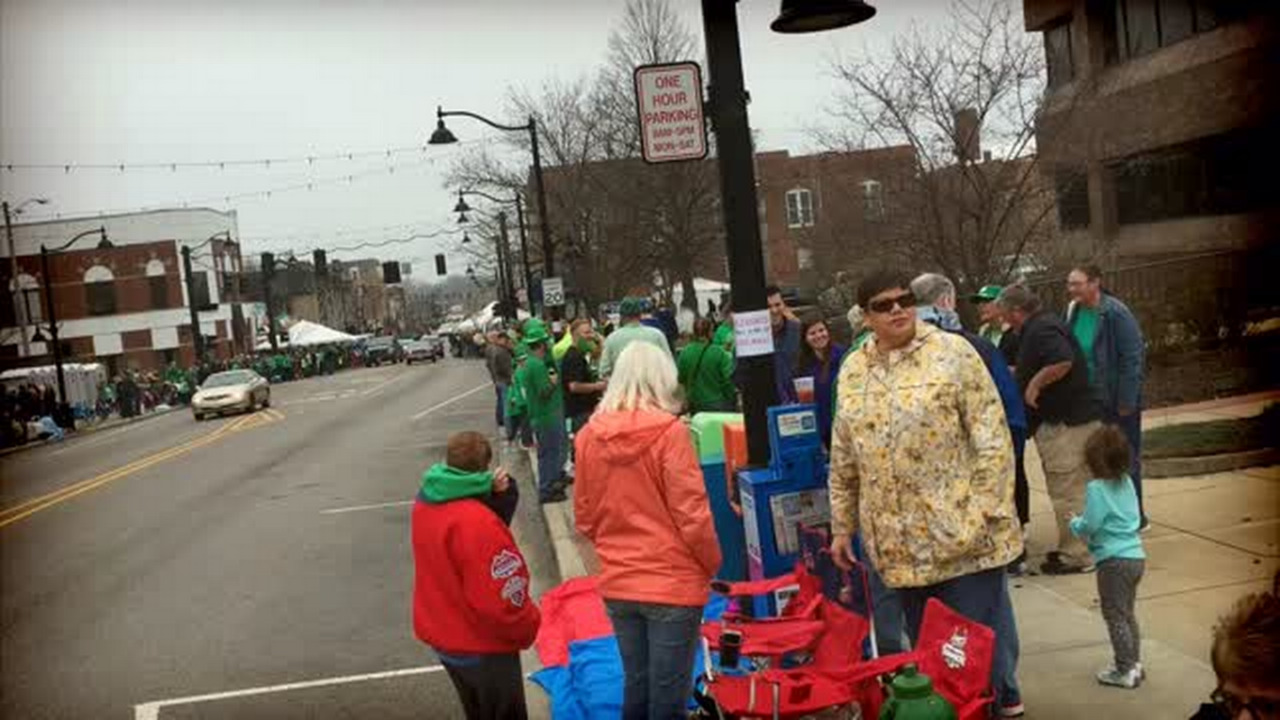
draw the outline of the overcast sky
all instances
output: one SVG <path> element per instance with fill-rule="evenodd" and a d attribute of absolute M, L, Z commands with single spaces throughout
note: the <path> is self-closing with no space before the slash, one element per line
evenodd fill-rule
<path fill-rule="evenodd" d="M 544 79 L 592 73 L 604 59 L 608 32 L 620 16 L 626 0 L 204 0 L 0 0 L 0 164 L 160 163 L 310 156 L 421 146 L 434 125 L 435 106 L 469 110 L 502 120 L 508 87 L 537 87 Z M 0 196 L 12 202 L 43 195 L 53 203 L 28 213 L 33 218 L 57 211 L 65 216 L 191 204 L 236 210 L 247 251 L 333 247 L 453 226 L 452 199 L 443 183 L 451 158 L 467 148 L 448 146 L 360 158 L 248 167 L 117 170 L 0 169 Z M 764 149 L 788 149 L 794 154 L 814 150 L 806 129 L 821 121 L 822 110 L 837 87 L 828 67 L 836 53 L 876 52 L 913 22 L 931 26 L 945 20 L 944 0 L 872 0 L 879 14 L 869 23 L 819 35 L 783 36 L 767 29 L 778 10 L 777 0 L 741 0 L 739 14 L 751 120 Z M 383 257 L 415 261 L 425 277 L 427 259 L 448 241 L 423 240 L 378 251 Z M 493 130 L 461 118 L 450 126 L 462 141 L 496 143 Z M 699 2 L 675 0 L 676 6 L 701 41 Z M 310 183 L 311 190 L 261 192 Z"/>

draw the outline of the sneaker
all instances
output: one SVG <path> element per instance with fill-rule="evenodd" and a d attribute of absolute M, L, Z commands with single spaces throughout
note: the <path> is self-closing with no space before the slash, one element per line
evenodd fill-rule
<path fill-rule="evenodd" d="M 539 497 L 539 504 L 546 504 L 557 503 L 566 501 L 568 497 L 563 488 L 557 488 L 552 492 L 545 496 Z"/>
<path fill-rule="evenodd" d="M 1092 563 L 1084 564 L 1069 563 L 1062 560 L 1060 555 L 1055 555 L 1041 565 L 1040 568 L 1041 572 L 1047 575 L 1067 575 L 1089 573 L 1094 571 L 1095 567 Z"/>
<path fill-rule="evenodd" d="M 1137 688 L 1142 683 L 1142 671 L 1140 667 L 1136 666 L 1128 671 L 1121 673 L 1112 666 L 1099 672 L 1096 676 L 1097 681 L 1103 685 L 1131 689 Z"/>
<path fill-rule="evenodd" d="M 1145 670 L 1145 668 L 1141 662 L 1136 662 L 1133 668 L 1137 670 L 1139 680 L 1145 680 L 1147 676 Z M 1116 666 L 1113 660 L 1099 673 L 1103 673 L 1107 672 L 1112 673 L 1116 672 Z"/>
<path fill-rule="evenodd" d="M 1017 718 L 1025 716 L 1025 705 L 1020 701 L 1015 703 L 1002 705 L 997 712 L 998 716 L 1004 718 Z"/>
<path fill-rule="evenodd" d="M 1016 559 L 1007 566 L 1007 571 L 1010 576 L 1017 577 L 1022 577 L 1026 575 L 1028 571 L 1028 566 L 1026 560 L 1027 556 L 1025 550 Z"/>

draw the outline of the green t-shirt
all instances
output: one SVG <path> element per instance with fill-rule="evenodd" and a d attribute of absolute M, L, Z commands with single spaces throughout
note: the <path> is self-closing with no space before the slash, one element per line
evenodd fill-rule
<path fill-rule="evenodd" d="M 689 408 L 695 412 L 711 408 L 721 409 L 736 402 L 736 388 L 733 383 L 734 359 L 724 348 L 713 343 L 695 341 L 686 346 L 679 355 L 677 362 L 679 382 L 684 387 Z"/>
<path fill-rule="evenodd" d="M 1091 383 L 1094 381 L 1095 369 L 1094 346 L 1099 322 L 1099 314 L 1096 309 L 1086 307 L 1079 304 L 1076 308 L 1072 327 L 1072 331 L 1082 350 L 1087 362 L 1089 378 Z"/>
<path fill-rule="evenodd" d="M 544 359 L 531 354 L 528 359 L 524 368 L 523 385 L 524 393 L 528 408 L 528 414 L 531 427 L 538 429 L 544 429 L 553 425 L 563 416 L 563 395 L 558 384 L 553 385 L 550 380 L 553 369 Z"/>
<path fill-rule="evenodd" d="M 725 321 L 720 323 L 715 332 L 712 340 L 713 344 L 717 345 L 733 353 L 735 342 L 734 329 L 730 322 Z"/>

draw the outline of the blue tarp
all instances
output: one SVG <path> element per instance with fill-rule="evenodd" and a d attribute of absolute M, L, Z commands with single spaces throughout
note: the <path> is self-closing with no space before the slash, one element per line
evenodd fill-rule
<path fill-rule="evenodd" d="M 543 668 L 529 677 L 549 695 L 552 720 L 586 720 L 621 717 L 624 675 L 616 637 L 611 635 L 587 640 L 574 641 L 569 644 L 569 661 L 567 665 Z M 713 596 L 703 612 L 704 621 L 718 619 L 728 603 L 722 596 Z M 703 667 L 702 650 L 699 644 L 693 669 L 693 678 L 697 677 Z"/>

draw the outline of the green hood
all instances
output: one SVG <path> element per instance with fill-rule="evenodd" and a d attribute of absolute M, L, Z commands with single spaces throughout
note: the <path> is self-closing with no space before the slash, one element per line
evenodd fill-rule
<path fill-rule="evenodd" d="M 442 503 L 467 497 L 486 497 L 492 492 L 493 475 L 490 471 L 472 472 L 459 470 L 442 463 L 436 463 L 423 474 L 420 496 L 432 504 Z"/>

